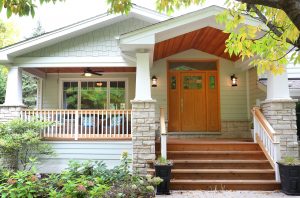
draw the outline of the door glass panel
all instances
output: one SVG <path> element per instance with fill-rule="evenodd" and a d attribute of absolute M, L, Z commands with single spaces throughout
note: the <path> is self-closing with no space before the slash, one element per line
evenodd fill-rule
<path fill-rule="evenodd" d="M 63 108 L 66 109 L 77 109 L 78 99 L 78 82 L 64 82 L 63 85 Z"/>
<path fill-rule="evenodd" d="M 209 76 L 209 88 L 214 89 L 215 87 L 215 76 Z"/>
<path fill-rule="evenodd" d="M 103 81 L 98 81 L 100 82 L 81 82 L 81 109 L 106 109 L 107 105 L 107 82 Z"/>
<path fill-rule="evenodd" d="M 173 71 L 181 71 L 198 70 L 217 70 L 217 63 L 214 61 L 209 61 L 207 62 L 170 62 L 170 70 Z"/>
<path fill-rule="evenodd" d="M 184 76 L 183 85 L 185 90 L 186 89 L 201 89 L 202 87 L 202 77 L 200 76 Z"/>
<path fill-rule="evenodd" d="M 126 108 L 125 98 L 125 82 L 123 81 L 111 81 L 110 84 L 110 109 L 124 109 Z"/>
<path fill-rule="evenodd" d="M 176 89 L 176 76 L 172 76 L 171 79 L 171 84 L 170 82 L 171 89 Z"/>

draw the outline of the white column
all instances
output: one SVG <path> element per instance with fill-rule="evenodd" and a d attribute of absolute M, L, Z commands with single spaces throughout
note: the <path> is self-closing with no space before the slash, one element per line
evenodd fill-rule
<path fill-rule="evenodd" d="M 8 70 L 7 82 L 6 89 L 5 101 L 4 105 L 12 106 L 16 106 L 25 105 L 23 104 L 22 91 L 22 69 L 18 67 L 9 67 Z"/>
<path fill-rule="evenodd" d="M 140 100 L 146 101 L 148 100 L 152 100 L 151 95 L 150 73 L 150 61 L 149 53 L 136 53 L 136 60 L 137 58 L 136 64 L 137 62 L 136 69 L 136 82 L 135 99 L 133 99 L 137 101 Z"/>
<path fill-rule="evenodd" d="M 267 100 L 286 99 L 291 99 L 289 91 L 288 81 L 288 77 L 286 71 L 285 72 L 279 75 L 275 75 L 270 72 L 268 72 L 267 91 Z"/>

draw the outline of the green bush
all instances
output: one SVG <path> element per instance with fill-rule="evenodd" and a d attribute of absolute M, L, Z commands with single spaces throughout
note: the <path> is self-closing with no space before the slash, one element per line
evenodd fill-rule
<path fill-rule="evenodd" d="M 43 178 L 32 169 L 31 171 L 19 171 L 15 173 L 10 171 L 4 171 L 0 172 L 0 187 L 1 197 L 44 197 L 61 198 L 65 197 L 76 198 L 94 198 L 103 197 L 107 198 L 114 197 L 133 197 L 154 197 L 155 195 L 154 189 L 162 180 L 159 178 L 148 176 L 144 177 L 131 174 L 130 169 L 131 160 L 128 157 L 128 153 L 123 153 L 122 156 L 120 165 L 112 169 L 107 169 L 106 165 L 102 162 L 98 162 L 86 161 L 81 163 L 73 161 L 70 162 L 68 168 L 60 174 L 54 174 L 44 175 Z"/>
<path fill-rule="evenodd" d="M 50 145 L 43 143 L 41 139 L 40 133 L 44 128 L 49 126 L 51 123 L 39 121 L 40 120 L 25 121 L 20 119 L 16 119 L 9 122 L 0 124 L 0 150 L 2 161 L 12 169 L 16 169 L 19 161 L 21 170 L 27 170 L 31 169 L 32 165 L 35 164 L 42 155 L 53 155 L 53 151 Z"/>

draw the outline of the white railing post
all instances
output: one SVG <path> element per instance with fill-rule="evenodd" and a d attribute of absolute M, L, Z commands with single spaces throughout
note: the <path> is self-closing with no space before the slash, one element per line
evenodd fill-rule
<path fill-rule="evenodd" d="M 79 128 L 78 130 L 79 124 L 79 114 L 78 110 L 75 110 L 75 140 L 78 140 L 78 132 Z"/>
<path fill-rule="evenodd" d="M 277 163 L 281 158 L 280 147 L 280 143 L 277 143 L 275 144 L 274 153 L 275 169 L 275 177 L 277 182 L 280 182 L 280 178 L 279 167 Z"/>
<path fill-rule="evenodd" d="M 160 124 L 161 130 L 160 128 L 161 132 L 161 157 L 165 158 L 166 160 L 167 158 L 167 135 L 165 123 L 164 112 L 163 108 L 161 106 L 160 111 Z"/>

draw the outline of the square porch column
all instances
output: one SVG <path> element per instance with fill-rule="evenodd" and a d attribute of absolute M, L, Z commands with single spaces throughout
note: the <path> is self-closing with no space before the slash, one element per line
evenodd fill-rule
<path fill-rule="evenodd" d="M 147 161 L 155 159 L 155 105 L 156 101 L 151 98 L 150 70 L 150 63 L 149 59 L 150 57 L 149 53 L 137 53 L 136 56 L 137 60 L 136 71 L 136 83 L 135 98 L 131 101 L 132 107 L 132 132 L 133 154 L 133 169 L 136 174 L 146 175 L 147 171 Z"/>
<path fill-rule="evenodd" d="M 296 112 L 296 104 L 297 100 L 292 100 L 289 93 L 288 78 L 286 71 L 280 75 L 274 75 L 269 72 L 268 74 L 267 91 L 267 98 L 261 105 L 263 113 L 268 121 L 275 131 L 280 137 L 280 145 L 281 157 L 283 158 L 286 156 L 299 157 L 299 151 L 297 137 Z"/>
<path fill-rule="evenodd" d="M 20 114 L 22 110 L 22 109 L 26 107 L 23 103 L 22 92 L 22 69 L 18 67 L 9 67 L 8 70 L 7 80 L 6 91 L 5 100 L 4 104 L 0 106 L 0 122 L 6 122 L 15 118 L 20 118 Z"/>

